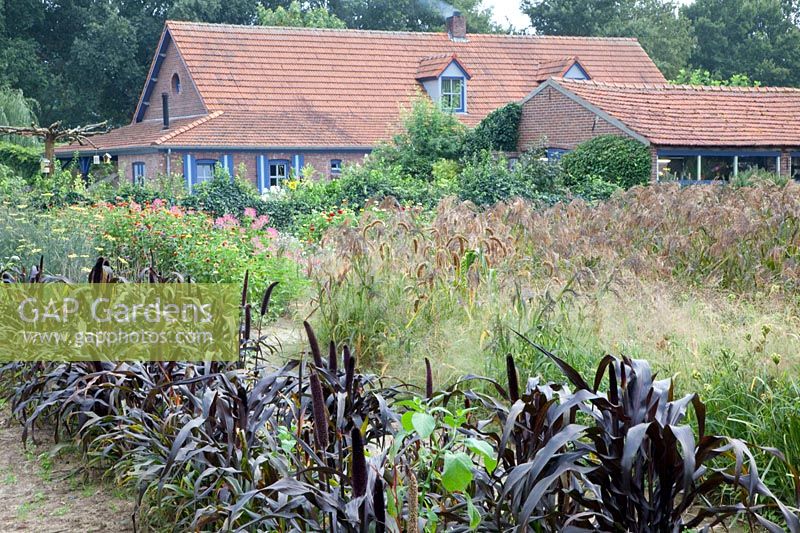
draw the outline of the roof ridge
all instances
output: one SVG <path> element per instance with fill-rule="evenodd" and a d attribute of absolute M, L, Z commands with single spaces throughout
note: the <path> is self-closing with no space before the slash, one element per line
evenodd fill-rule
<path fill-rule="evenodd" d="M 159 145 L 164 143 L 183 133 L 184 133 L 221 115 L 225 112 L 219 110 L 218 111 L 214 111 L 186 125 L 158 138 L 153 144 Z"/>
<path fill-rule="evenodd" d="M 167 20 L 164 25 L 171 26 L 202 26 L 224 28 L 234 28 L 258 31 L 271 30 L 277 30 L 287 32 L 310 33 L 314 32 L 335 33 L 392 34 L 401 35 L 449 35 L 446 31 L 435 32 L 431 31 L 385 30 L 346 28 L 324 28 L 252 25 L 183 21 L 175 20 Z M 634 37 L 613 37 L 544 35 L 492 33 L 468 33 L 468 37 L 477 35 L 491 37 L 515 39 L 546 40 L 566 40 L 611 41 L 634 42 L 638 43 L 638 39 Z"/>
<path fill-rule="evenodd" d="M 554 77 L 554 80 L 559 83 L 578 85 L 593 86 L 603 89 L 620 90 L 628 90 L 645 89 L 655 91 L 711 92 L 734 93 L 787 93 L 800 92 L 800 88 L 794 87 L 762 86 L 723 86 L 701 85 L 678 84 L 666 83 L 659 84 L 639 83 L 627 83 L 607 82 L 592 80 L 571 79 Z"/>

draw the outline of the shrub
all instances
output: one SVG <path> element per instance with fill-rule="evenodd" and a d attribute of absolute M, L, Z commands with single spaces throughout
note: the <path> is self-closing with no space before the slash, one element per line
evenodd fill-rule
<path fill-rule="evenodd" d="M 461 154 L 465 132 L 465 128 L 453 114 L 442 110 L 428 99 L 420 97 L 414 101 L 411 108 L 404 117 L 403 131 L 395 136 L 390 144 L 379 147 L 374 153 L 374 158 L 383 159 L 391 167 L 397 166 L 403 174 L 424 182 L 431 180 L 433 163 L 442 159 L 458 160 Z"/>
<path fill-rule="evenodd" d="M 482 206 L 487 206 L 516 197 L 520 197 L 533 200 L 543 200 L 550 203 L 560 200 L 565 192 L 561 179 L 560 169 L 557 164 L 540 160 L 539 154 L 533 153 L 524 154 L 518 161 L 514 168 L 510 170 L 508 161 L 504 156 L 484 151 L 471 157 L 460 174 L 458 193 L 461 198 Z"/>
<path fill-rule="evenodd" d="M 182 200 L 181 204 L 186 207 L 197 208 L 217 216 L 230 215 L 241 216 L 248 207 L 263 213 L 265 208 L 254 187 L 249 183 L 238 177 L 230 178 L 227 172 L 218 167 L 212 180 L 200 184 L 194 188 L 193 193 Z"/>
<path fill-rule="evenodd" d="M 42 157 L 42 150 L 37 147 L 29 147 L 7 142 L 0 142 L 0 164 L 7 166 L 23 178 L 30 184 L 39 173 L 40 169 L 40 161 Z"/>
<path fill-rule="evenodd" d="M 0 197 L 12 197 L 24 192 L 27 185 L 25 181 L 16 170 L 1 163 L 0 164 Z"/>
<path fill-rule="evenodd" d="M 282 230 L 294 229 L 297 225 L 300 218 L 324 211 L 340 204 L 343 200 L 340 180 L 330 180 L 324 179 L 317 181 L 310 179 L 292 180 L 289 186 L 282 190 L 269 192 L 262 196 L 262 212 L 269 216 L 271 225 L 276 228 Z M 349 171 L 350 167 L 345 167 L 345 176 Z"/>
<path fill-rule="evenodd" d="M 496 155 L 488 150 L 484 151 L 471 157 L 466 163 L 464 168 L 459 176 L 459 195 L 462 199 L 470 201 L 480 206 L 487 206 L 515 196 L 521 196 L 526 192 L 523 184 L 519 182 L 516 174 L 509 169 L 508 159 L 501 155 Z"/>
<path fill-rule="evenodd" d="M 651 167 L 651 159 L 649 151 L 646 146 L 633 139 L 612 135 L 602 135 L 594 138 L 581 144 L 573 151 L 566 154 L 562 157 L 561 163 L 565 176 L 566 185 L 570 188 L 581 188 L 581 182 L 591 176 L 593 180 L 600 180 L 627 189 L 634 186 L 647 183 L 650 179 Z"/>
<path fill-rule="evenodd" d="M 245 208 L 243 217 L 227 214 L 216 218 L 176 206 L 168 207 L 163 201 L 157 200 L 152 204 L 143 206 L 135 203 L 102 206 L 95 209 L 97 228 L 102 252 L 114 260 L 120 262 L 133 272 L 138 272 L 154 264 L 165 274 L 178 273 L 190 276 L 194 281 L 209 283 L 238 283 L 248 269 L 255 280 L 252 284 L 255 291 L 264 291 L 267 280 L 282 282 L 274 294 L 277 310 L 283 310 L 286 304 L 297 296 L 305 283 L 293 258 L 295 254 L 290 242 L 285 242 L 276 230 L 267 226 L 267 217 L 259 214 L 252 208 Z"/>
<path fill-rule="evenodd" d="M 485 150 L 515 152 L 517 148 L 519 125 L 522 113 L 522 106 L 517 103 L 511 103 L 496 110 L 488 115 L 472 130 L 466 134 L 464 144 L 464 154 L 468 157 Z"/>

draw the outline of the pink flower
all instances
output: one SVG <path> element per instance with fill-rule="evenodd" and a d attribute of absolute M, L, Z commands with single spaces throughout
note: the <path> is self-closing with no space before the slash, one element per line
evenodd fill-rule
<path fill-rule="evenodd" d="M 264 250 L 264 246 L 260 239 L 256 236 L 255 236 L 251 239 L 251 243 L 253 247 L 256 252 L 261 252 Z"/>
<path fill-rule="evenodd" d="M 165 201 L 159 198 L 155 198 L 157 199 L 154 199 L 150 207 L 154 210 L 160 209 L 164 207 L 165 205 Z"/>
<path fill-rule="evenodd" d="M 256 218 L 257 215 L 255 209 L 251 207 L 245 208 L 244 215 L 244 216 L 250 218 Z"/>
<path fill-rule="evenodd" d="M 169 211 L 170 213 L 171 214 L 177 217 L 183 216 L 183 212 L 179 206 L 172 206 Z"/>
<path fill-rule="evenodd" d="M 251 229 L 255 230 L 259 230 L 263 228 L 267 224 L 269 220 L 268 216 L 262 215 L 253 220 L 251 225 Z"/>
<path fill-rule="evenodd" d="M 214 222 L 214 226 L 218 228 L 228 229 L 240 226 L 239 225 L 239 220 L 234 216 L 230 214 L 226 214 L 223 216 L 217 218 Z"/>
<path fill-rule="evenodd" d="M 266 232 L 269 237 L 273 239 L 277 238 L 279 235 L 278 231 L 274 228 L 270 227 L 266 229 Z"/>

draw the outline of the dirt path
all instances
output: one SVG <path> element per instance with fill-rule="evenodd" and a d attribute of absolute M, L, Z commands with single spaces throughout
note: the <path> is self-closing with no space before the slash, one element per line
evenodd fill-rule
<path fill-rule="evenodd" d="M 132 532 L 131 514 L 134 502 L 131 497 L 107 484 L 86 478 L 81 474 L 69 476 L 78 466 L 79 457 L 73 453 L 60 452 L 57 457 L 50 457 L 55 445 L 46 431 L 37 432 L 38 447 L 28 442 L 27 449 L 22 446 L 20 425 L 15 422 L 10 422 L 8 408 L 1 408 L 0 413 L 0 532 L 114 532 Z"/>

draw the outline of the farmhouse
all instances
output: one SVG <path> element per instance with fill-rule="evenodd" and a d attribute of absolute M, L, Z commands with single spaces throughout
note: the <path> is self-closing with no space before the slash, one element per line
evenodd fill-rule
<path fill-rule="evenodd" d="M 653 178 L 699 181 L 728 179 L 749 168 L 756 167 L 787 176 L 800 177 L 800 90 L 791 88 L 716 87 L 607 82 L 600 80 L 576 80 L 553 78 L 541 84 L 524 99 L 519 142 L 520 152 L 545 142 L 550 157 L 571 149 L 582 142 L 602 134 L 616 134 L 633 138 L 650 147 Z"/>
<path fill-rule="evenodd" d="M 631 84 L 662 84 L 666 80 L 635 39 L 551 37 L 467 34 L 465 18 L 456 13 L 447 19 L 447 33 L 422 33 L 265 27 L 166 22 L 131 124 L 91 139 L 95 146 L 63 146 L 56 156 L 67 161 L 77 155 L 81 170 L 87 172 L 95 157 L 107 155 L 120 166 L 129 180 L 140 180 L 162 173 L 184 174 L 188 188 L 211 177 L 216 163 L 233 172 L 244 167 L 246 177 L 264 191 L 311 164 L 319 177 L 336 177 L 345 162 L 357 162 L 380 142 L 391 137 L 402 111 L 417 94 L 426 94 L 471 127 L 500 106 L 519 101 L 551 76 Z"/>

